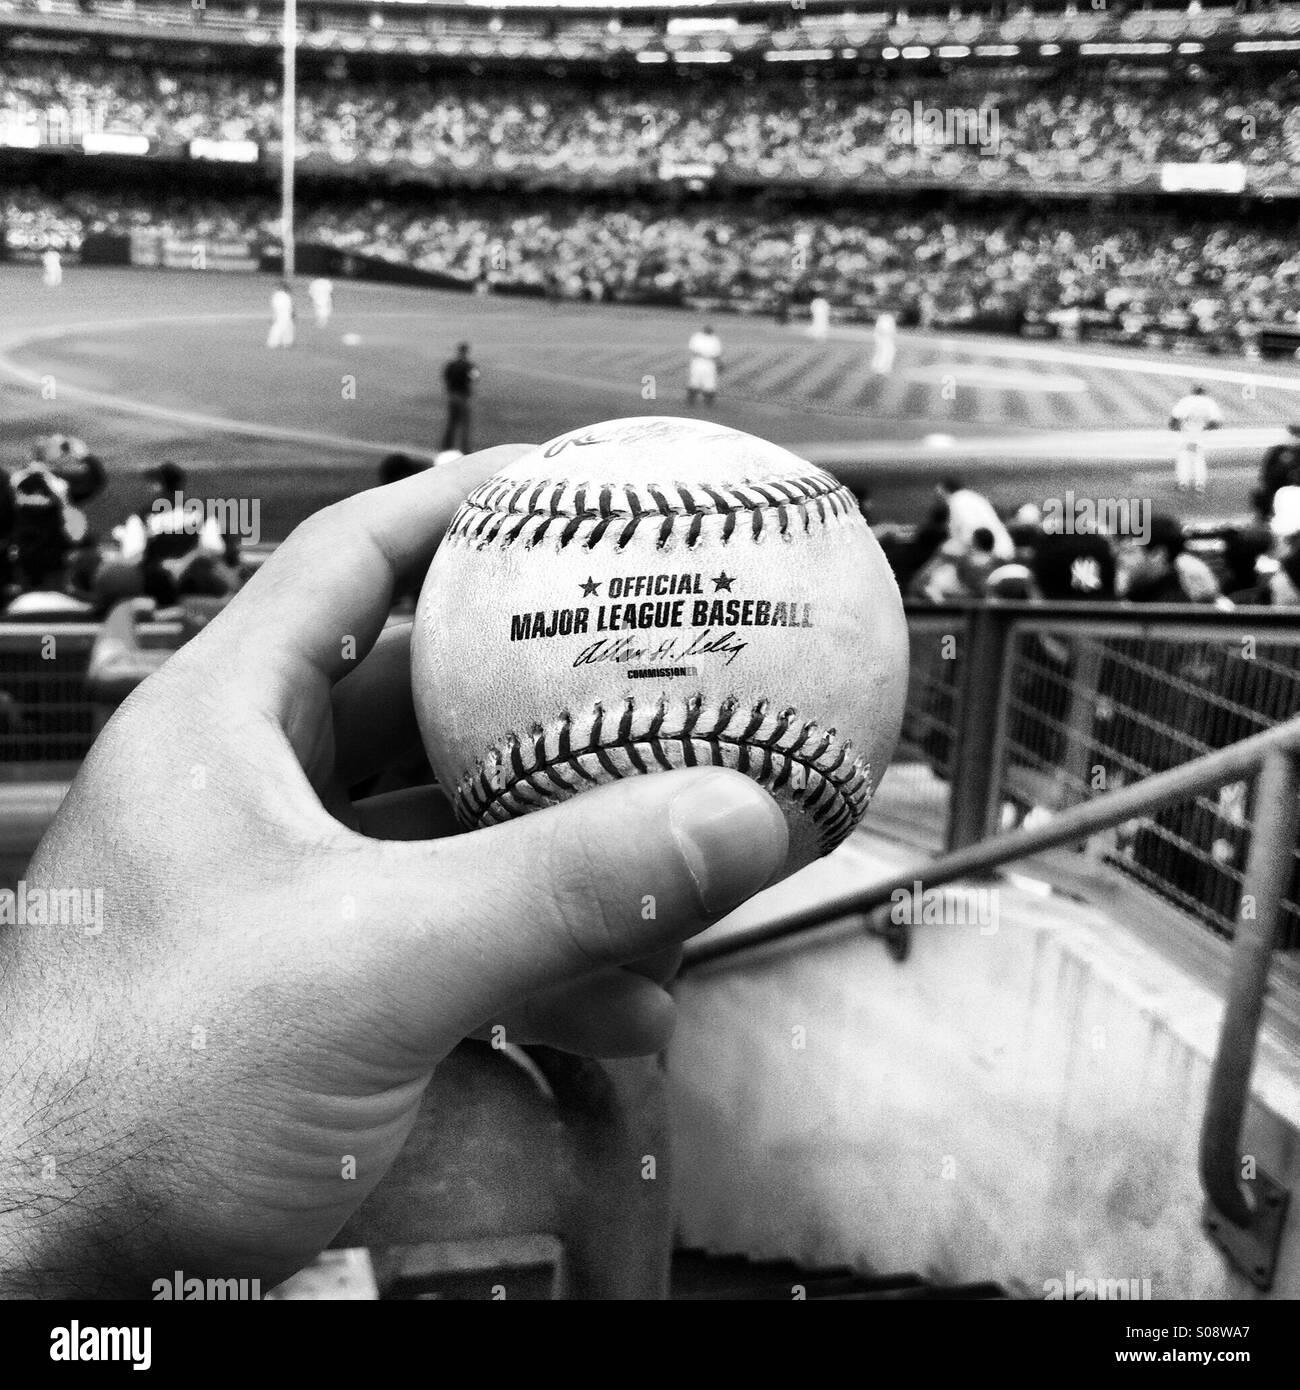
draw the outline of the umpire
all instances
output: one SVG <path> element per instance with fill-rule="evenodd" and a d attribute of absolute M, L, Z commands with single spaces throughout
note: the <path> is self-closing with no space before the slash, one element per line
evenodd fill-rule
<path fill-rule="evenodd" d="M 447 423 L 442 442 L 442 451 L 458 450 L 466 454 L 471 452 L 470 433 L 471 398 L 474 381 L 479 377 L 479 370 L 470 359 L 468 343 L 460 343 L 455 356 L 443 368 L 443 378 L 447 395 Z"/>

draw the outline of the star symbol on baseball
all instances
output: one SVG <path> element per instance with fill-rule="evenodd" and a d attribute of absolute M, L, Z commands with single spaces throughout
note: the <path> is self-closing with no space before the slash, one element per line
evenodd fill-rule
<path fill-rule="evenodd" d="M 715 585 L 715 592 L 723 591 L 731 592 L 735 577 L 729 577 L 724 570 L 717 576 L 712 578 L 711 582 Z"/>
<path fill-rule="evenodd" d="M 580 585 L 584 597 L 591 597 L 597 595 L 599 588 L 599 583 L 589 576 L 587 580 Z"/>

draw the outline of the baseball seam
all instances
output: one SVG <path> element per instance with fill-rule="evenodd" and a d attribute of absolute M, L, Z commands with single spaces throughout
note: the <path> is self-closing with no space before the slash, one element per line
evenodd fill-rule
<path fill-rule="evenodd" d="M 859 515 L 854 497 L 829 474 L 817 472 L 804 477 L 727 485 L 665 483 L 586 486 L 551 480 L 489 480 L 472 491 L 453 519 L 447 535 L 482 549 L 492 545 L 510 546 L 521 540 L 529 547 L 537 546 L 559 522 L 558 548 L 565 548 L 581 537 L 584 548 L 593 549 L 613 530 L 613 549 L 621 551 L 644 525 L 658 524 L 657 548 L 664 548 L 686 523 L 685 544 L 692 548 L 700 538 L 706 517 L 723 517 L 720 534 L 709 537 L 726 545 L 738 533 L 759 542 L 766 532 L 788 540 L 793 524 L 809 532 L 814 516 L 822 526 L 835 518 Z M 748 526 L 741 526 L 741 516 L 749 516 Z"/>
<path fill-rule="evenodd" d="M 526 741 L 513 733 L 463 780 L 454 797 L 457 816 L 470 828 L 496 823 L 557 802 L 587 787 L 633 774 L 704 765 L 731 767 L 748 775 L 771 792 L 782 792 L 800 805 L 819 830 L 823 855 L 844 840 L 860 820 L 871 797 L 870 767 L 853 755 L 852 743 L 810 721 L 799 721 L 795 708 L 781 709 L 769 733 L 761 733 L 772 706 L 763 700 L 746 710 L 743 729 L 731 728 L 743 708 L 733 697 L 724 701 L 711 725 L 701 726 L 704 698 L 699 693 L 683 700 L 659 699 L 647 730 L 635 732 L 636 701 L 627 697 L 613 730 L 606 730 L 607 711 L 598 701 L 580 729 L 566 710 L 549 730 L 534 724 Z M 623 752 L 630 766 L 621 769 L 610 754 Z M 669 719 L 671 705 L 681 706 L 680 719 Z"/>

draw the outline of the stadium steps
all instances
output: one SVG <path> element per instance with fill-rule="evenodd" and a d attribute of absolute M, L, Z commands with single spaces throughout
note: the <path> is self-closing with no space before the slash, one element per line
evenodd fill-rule
<path fill-rule="evenodd" d="M 742 1257 L 718 1257 L 699 1251 L 681 1251 L 674 1256 L 670 1297 L 676 1301 L 793 1301 L 801 1290 L 803 1300 L 840 1301 L 1003 1300 L 1010 1295 L 992 1281 L 952 1286 L 939 1285 L 914 1274 L 868 1275 L 845 1267 L 811 1270 L 785 1260 L 752 1261 Z M 410 1249 L 374 1263 L 381 1299 L 401 1301 L 473 1301 L 507 1297 L 513 1301 L 550 1300 L 558 1294 L 561 1247 L 553 1238 L 541 1236 L 524 1239 L 436 1243 Z"/>
<path fill-rule="evenodd" d="M 672 1269 L 671 1298 L 683 1301 L 792 1301 L 800 1289 L 805 1300 L 838 1301 L 893 1301 L 1004 1300 L 1011 1295 L 992 1281 L 954 1286 L 942 1286 L 913 1273 L 893 1274 L 865 1274 L 847 1267 L 808 1269 L 788 1260 L 752 1260 L 738 1256 L 714 1256 L 699 1250 L 682 1250 L 675 1253 Z"/>
<path fill-rule="evenodd" d="M 325 1251 L 319 1259 L 270 1295 L 277 1300 L 490 1301 L 549 1301 L 559 1296 L 563 1247 L 555 1237 L 541 1234 L 426 1243 L 374 1254 L 363 1249 Z M 670 1297 L 675 1301 L 881 1301 L 1004 1300 L 1012 1296 L 994 1281 L 943 1286 L 913 1274 L 863 1274 L 847 1267 L 808 1269 L 788 1260 L 752 1260 L 742 1256 L 717 1256 L 701 1250 L 680 1250 L 673 1256 Z"/>

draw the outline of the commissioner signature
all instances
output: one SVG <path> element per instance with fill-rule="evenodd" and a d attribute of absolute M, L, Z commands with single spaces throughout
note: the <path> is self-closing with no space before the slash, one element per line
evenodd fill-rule
<path fill-rule="evenodd" d="M 687 641 L 682 638 L 668 638 L 656 643 L 643 641 L 633 636 L 601 639 L 584 648 L 574 660 L 573 667 L 590 664 L 640 662 L 655 664 L 668 664 L 703 655 L 716 655 L 724 658 L 724 664 L 730 665 L 750 643 L 738 638 L 734 629 L 716 635 L 712 629 L 707 629 Z"/>

